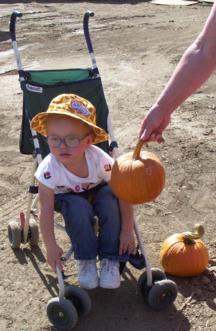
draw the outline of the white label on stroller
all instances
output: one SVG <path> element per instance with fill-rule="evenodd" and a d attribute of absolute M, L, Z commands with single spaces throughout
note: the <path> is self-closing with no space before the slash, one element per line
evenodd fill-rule
<path fill-rule="evenodd" d="M 37 93 L 43 93 L 43 88 L 39 86 L 29 85 L 31 84 L 26 84 L 26 89 L 29 91 Z"/>

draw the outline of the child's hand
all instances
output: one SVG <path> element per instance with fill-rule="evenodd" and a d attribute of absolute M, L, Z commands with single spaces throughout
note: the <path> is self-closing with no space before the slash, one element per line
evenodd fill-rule
<path fill-rule="evenodd" d="M 134 235 L 133 230 L 129 231 L 127 230 L 123 230 L 123 228 L 120 234 L 120 240 L 119 255 L 121 255 L 125 253 L 128 253 L 128 255 L 135 253 L 136 248 L 135 243 Z"/>
<path fill-rule="evenodd" d="M 60 269 L 61 271 L 63 268 L 63 264 L 61 260 L 61 256 L 63 255 L 63 250 L 56 244 L 49 247 L 47 247 L 47 262 L 51 267 L 54 272 L 56 272 L 56 267 L 58 266 Z"/>

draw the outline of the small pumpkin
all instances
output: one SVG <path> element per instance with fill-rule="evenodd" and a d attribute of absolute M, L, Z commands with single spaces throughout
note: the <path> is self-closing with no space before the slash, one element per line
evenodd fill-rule
<path fill-rule="evenodd" d="M 175 233 L 166 239 L 163 243 L 161 247 L 160 254 L 160 262 L 166 272 L 172 275 L 177 276 L 195 276 L 200 274 L 206 269 L 209 260 L 208 249 L 200 238 L 204 233 L 204 229 L 202 225 L 196 224 L 192 232 Z"/>
<path fill-rule="evenodd" d="M 149 202 L 153 200 L 160 194 L 164 187 L 165 181 L 165 172 L 164 168 L 162 164 L 155 154 L 148 151 L 140 151 L 144 143 L 142 140 L 139 140 L 135 148 L 134 152 L 127 153 L 119 157 L 115 162 L 112 168 L 111 177 L 111 187 L 115 195 L 120 199 L 132 204 L 137 204 Z"/>

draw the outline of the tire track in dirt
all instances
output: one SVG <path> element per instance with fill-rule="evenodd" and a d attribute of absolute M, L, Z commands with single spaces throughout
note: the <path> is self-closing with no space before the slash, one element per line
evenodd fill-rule
<path fill-rule="evenodd" d="M 18 201 L 14 199 L 0 207 L 1 209 L 1 217 L 6 223 L 6 215 L 7 217 L 11 216 L 14 216 L 19 219 L 19 214 L 21 210 L 25 209 L 26 203 L 27 205 L 26 193 L 22 193 L 24 194 L 19 194 L 19 198 Z"/>

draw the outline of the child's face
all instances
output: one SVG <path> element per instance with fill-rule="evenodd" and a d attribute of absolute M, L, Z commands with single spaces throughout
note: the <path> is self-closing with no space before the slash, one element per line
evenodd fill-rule
<path fill-rule="evenodd" d="M 64 164 L 68 164 L 74 158 L 83 156 L 86 149 L 92 144 L 93 140 L 93 135 L 89 127 L 80 121 L 78 120 L 66 117 L 55 117 L 48 120 L 47 125 L 48 141 L 51 153 L 60 161 Z"/>

